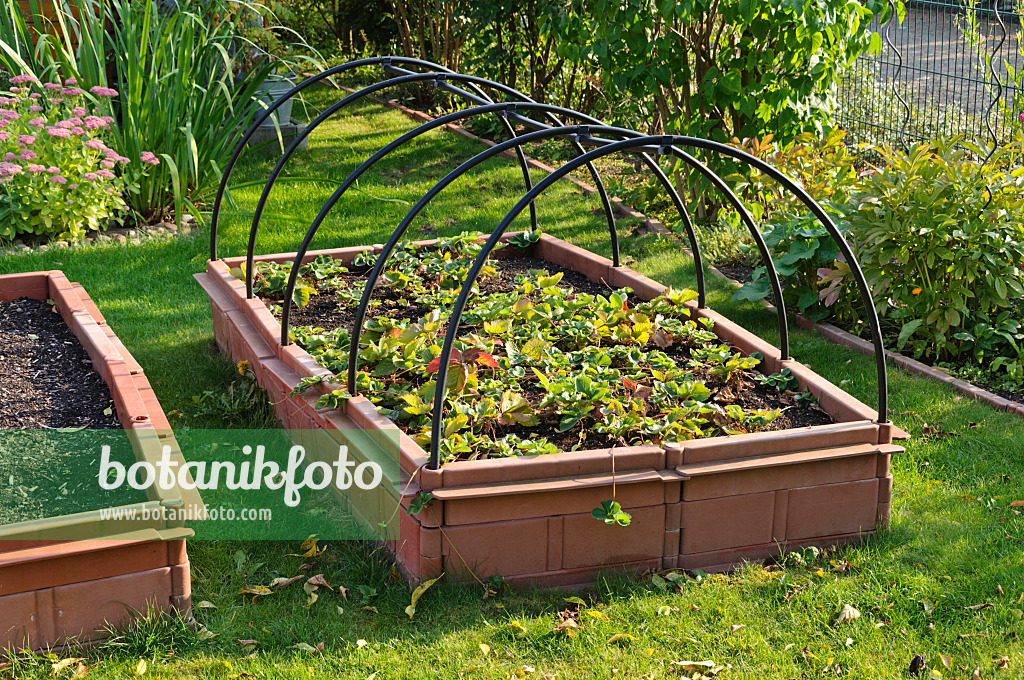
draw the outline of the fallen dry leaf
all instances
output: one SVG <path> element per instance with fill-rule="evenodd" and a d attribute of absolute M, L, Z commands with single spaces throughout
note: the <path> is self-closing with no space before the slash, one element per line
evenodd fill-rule
<path fill-rule="evenodd" d="M 731 626 L 730 630 L 730 634 L 733 634 L 742 629 L 746 627 L 745 624 L 735 624 Z"/>
<path fill-rule="evenodd" d="M 680 666 L 683 671 L 691 672 L 692 671 L 698 671 L 705 668 L 709 669 L 713 668 L 717 665 L 713 660 L 697 661 L 692 661 L 688 660 L 686 661 L 682 661 L 670 662 L 670 665 L 675 665 Z"/>
<path fill-rule="evenodd" d="M 965 607 L 965 610 L 976 611 L 994 607 L 995 605 L 991 603 L 985 603 L 981 604 L 975 605 Z"/>
<path fill-rule="evenodd" d="M 250 639 L 238 639 L 237 642 L 244 647 L 255 646 L 260 644 L 258 640 Z"/>
<path fill-rule="evenodd" d="M 67 668 L 73 665 L 78 664 L 84 660 L 84 658 L 67 658 L 59 660 L 58 662 L 52 664 L 51 676 L 55 676 Z M 5 667 L 10 667 L 10 664 L 5 664 Z M 5 668 L 0 668 L 1 671 Z"/>
<path fill-rule="evenodd" d="M 976 667 L 973 672 L 971 680 L 981 680 L 980 671 L 980 667 Z"/>
<path fill-rule="evenodd" d="M 280 589 L 285 587 L 303 578 L 302 574 L 290 578 L 282 577 L 276 578 L 271 582 L 270 587 L 276 589 Z"/>
<path fill-rule="evenodd" d="M 564 632 L 569 637 L 575 637 L 579 625 L 575 619 L 571 617 L 565 617 L 560 620 L 560 623 L 553 628 L 553 632 Z"/>
<path fill-rule="evenodd" d="M 1009 506 L 1012 507 L 1024 507 L 1024 500 L 1014 500 L 1010 502 Z"/>
<path fill-rule="evenodd" d="M 949 656 L 939 653 L 941 663 L 948 669 L 952 668 L 952 660 Z"/>
<path fill-rule="evenodd" d="M 1009 656 L 1004 656 L 993 661 L 997 669 L 1005 669 L 1008 665 L 1010 661 Z"/>
<path fill-rule="evenodd" d="M 311 577 L 307 580 L 307 584 L 314 586 L 320 586 L 325 587 L 333 591 L 333 587 L 328 583 L 322 574 L 318 574 Z"/>
<path fill-rule="evenodd" d="M 146 659 L 140 659 L 135 669 L 135 674 L 140 676 L 145 674 L 148 669 L 148 663 Z"/>
<path fill-rule="evenodd" d="M 851 622 L 857 619 L 861 616 L 860 612 L 850 604 L 844 604 L 841 609 L 837 617 L 835 622 L 837 625 Z"/>
<path fill-rule="evenodd" d="M 411 620 L 415 614 L 418 601 L 429 588 L 441 578 L 440 576 L 423 583 L 414 590 L 411 596 L 411 601 L 410 605 L 406 607 L 405 611 Z"/>

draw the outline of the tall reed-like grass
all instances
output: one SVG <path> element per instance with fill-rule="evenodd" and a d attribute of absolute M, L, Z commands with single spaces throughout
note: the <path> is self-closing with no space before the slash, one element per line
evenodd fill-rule
<path fill-rule="evenodd" d="M 162 162 L 145 176 L 131 178 L 139 190 L 128 197 L 128 205 L 144 219 L 153 220 L 172 209 L 177 217 L 186 206 L 196 214 L 196 205 L 218 184 L 221 168 L 231 154 L 240 129 L 247 127 L 260 107 L 259 90 L 266 76 L 281 63 L 266 58 L 247 72 L 239 68 L 241 54 L 252 47 L 239 34 L 236 24 L 267 13 L 264 7 L 240 0 L 53 0 L 44 6 L 42 0 L 29 0 L 29 16 L 24 15 L 17 0 L 0 0 L 0 66 L 14 74 L 29 73 L 43 79 L 56 72 L 76 77 L 86 90 L 97 85 L 115 88 L 119 93 L 115 105 L 120 124 L 111 145 L 122 155 L 137 162 L 143 150 L 155 152 Z"/>

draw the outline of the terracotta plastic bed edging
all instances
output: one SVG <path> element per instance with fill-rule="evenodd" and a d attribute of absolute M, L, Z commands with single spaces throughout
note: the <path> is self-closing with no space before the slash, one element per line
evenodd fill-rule
<path fill-rule="evenodd" d="M 117 509 L 137 512 L 135 519 L 101 518 L 101 509 L 0 526 L 0 657 L 8 650 L 42 650 L 74 644 L 89 644 L 105 638 L 110 627 L 114 628 L 152 609 L 191 615 L 191 580 L 185 539 L 195 534 L 177 518 L 166 520 L 153 511 L 146 520 L 137 511 L 165 508 L 186 509 L 194 517 L 202 517 L 205 509 L 197 491 L 180 488 L 164 490 L 155 485 L 147 491 L 149 500 Z M 183 467 L 184 461 L 159 402 L 142 369 L 113 332 L 82 285 L 68 281 L 62 272 L 56 270 L 0 275 L 0 300 L 9 301 L 23 297 L 50 301 L 88 354 L 94 368 L 109 386 L 118 418 L 129 437 L 138 460 L 159 461 L 165 444 L 171 448 L 173 460 Z"/>
<path fill-rule="evenodd" d="M 401 500 L 403 508 L 423 490 L 435 498 L 418 516 L 401 513 L 399 536 L 390 546 L 402 571 L 414 581 L 446 574 L 462 580 L 499 575 L 508 581 L 572 587 L 591 583 L 608 568 L 642 571 L 653 568 L 725 569 L 804 545 L 834 545 L 860 539 L 887 525 L 892 492 L 891 456 L 903 449 L 892 444 L 893 426 L 876 422 L 876 412 L 794 360 L 781 361 L 780 351 L 715 312 L 690 305 L 692 315 L 712 319 L 719 338 L 746 353 L 761 352 L 767 374 L 790 368 L 802 387 L 810 390 L 836 422 L 830 425 L 614 449 L 614 479 L 609 450 L 564 452 L 552 455 L 452 462 L 436 470 L 425 469 L 427 454 L 363 397 L 352 397 L 342 409 L 316 409 L 316 395 L 291 396 L 301 377 L 332 376 L 298 345 L 280 345 L 281 326 L 261 299 L 246 299 L 245 284 L 228 271 L 244 258 L 208 261 L 206 273 L 195 276 L 210 297 L 215 337 L 221 349 L 235 361 L 248 360 L 262 386 L 268 390 L 283 423 L 306 441 L 351 430 L 390 431 L 400 444 L 401 470 L 413 480 Z M 667 289 L 657 282 L 547 234 L 527 254 L 584 274 L 592 281 L 632 288 L 641 299 L 653 299 Z M 614 483 L 617 501 L 634 519 L 629 527 L 609 526 L 593 518 L 589 512 L 611 496 Z M 361 251 L 380 251 L 380 245 L 309 252 L 306 261 L 325 254 L 348 263 Z M 261 260 L 290 263 L 295 254 L 262 255 Z M 324 380 L 317 388 L 324 393 L 340 386 Z"/>
<path fill-rule="evenodd" d="M 948 384 L 959 393 L 1000 410 L 1024 417 L 1024 403 L 1007 399 L 900 353 L 886 350 L 886 358 L 909 373 Z M 851 348 L 868 355 L 874 356 L 873 344 L 825 322 L 814 322 L 799 314 L 794 314 L 797 325 L 806 330 L 813 330 L 832 342 Z M 650 218 L 626 204 L 621 199 L 613 197 L 611 202 L 615 209 L 623 216 L 639 220 L 649 232 L 660 234 L 678 242 L 682 252 L 692 258 L 692 251 L 675 234 L 656 219 Z M 434 120 L 430 115 L 405 106 L 395 101 L 371 97 L 383 105 L 400 112 L 416 122 L 422 123 Z M 494 142 L 480 137 L 455 124 L 445 124 L 442 129 L 487 146 L 496 146 Z M 598 190 L 593 186 L 570 175 L 564 178 L 573 183 L 586 195 L 594 195 Z M 551 174 L 555 169 L 528 156 L 525 160 L 527 166 Z M 741 288 L 743 284 L 731 278 L 713 266 L 707 265 L 706 269 L 713 275 Z M 895 438 L 905 439 L 910 437 L 901 431 Z M 510 152 L 502 152 L 501 156 L 511 158 L 515 155 Z M 355 92 L 351 88 L 343 87 L 344 91 Z M 765 303 L 766 308 L 775 309 L 771 304 Z"/>

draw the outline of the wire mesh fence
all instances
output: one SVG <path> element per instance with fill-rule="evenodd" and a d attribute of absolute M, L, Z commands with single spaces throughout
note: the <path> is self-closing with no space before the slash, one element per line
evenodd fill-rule
<path fill-rule="evenodd" d="M 869 27 L 883 38 L 880 53 L 863 56 L 839 79 L 837 121 L 851 135 L 849 141 L 894 144 L 956 134 L 986 146 L 1005 143 L 1021 125 L 1020 89 L 1014 82 L 1014 76 L 1022 67 L 1020 23 L 1024 12 L 1024 0 L 922 0 L 906 3 L 902 22 L 896 12 Z"/>

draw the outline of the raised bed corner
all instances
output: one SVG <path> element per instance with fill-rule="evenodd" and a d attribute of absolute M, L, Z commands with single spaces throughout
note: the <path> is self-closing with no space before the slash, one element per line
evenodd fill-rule
<path fill-rule="evenodd" d="M 85 512 L 0 526 L 0 650 L 45 650 L 69 644 L 88 644 L 106 638 L 109 630 L 153 609 L 191 615 L 190 570 L 185 541 L 194 532 L 177 521 L 102 518 L 99 509 Z M 108 385 L 119 421 L 128 435 L 137 460 L 159 461 L 164 445 L 171 446 L 173 460 L 185 465 L 168 422 L 145 374 L 109 326 L 81 284 L 69 282 L 62 272 L 54 270 L 0 276 L 0 300 L 7 301 L 23 297 L 53 301 L 56 310 L 88 353 L 93 367 Z M 187 506 L 200 517 L 204 509 L 198 492 L 178 488 L 166 492 L 153 485 L 145 502 L 123 507 L 126 511 Z"/>
<path fill-rule="evenodd" d="M 298 430 L 392 430 L 398 436 L 402 471 L 413 478 L 400 501 L 405 508 L 420 491 L 432 492 L 434 500 L 419 516 L 401 514 L 399 535 L 390 545 L 401 571 L 413 581 L 445 574 L 463 580 L 499 575 L 511 583 L 534 583 L 570 587 L 593 583 L 600 572 L 612 568 L 636 572 L 666 568 L 726 570 L 749 560 L 765 559 L 795 547 L 836 545 L 862 539 L 887 525 L 892 492 L 891 455 L 903 450 L 892 443 L 892 426 L 877 422 L 877 413 L 792 358 L 783 360 L 780 351 L 713 311 L 690 304 L 691 315 L 713 319 L 718 337 L 746 354 L 761 352 L 766 372 L 790 368 L 803 389 L 809 389 L 835 422 L 829 425 L 614 449 L 614 477 L 610 450 L 579 451 L 540 456 L 452 462 L 429 470 L 429 455 L 363 398 L 353 397 L 341 410 L 316 409 L 315 397 L 290 395 L 301 378 L 330 374 L 298 346 L 281 344 L 281 325 L 261 300 L 247 297 L 245 284 L 228 271 L 244 263 L 245 257 L 209 260 L 206 273 L 195 275 L 210 297 L 215 338 L 222 351 L 236 361 L 248 360 L 261 386 L 268 390 L 284 426 Z M 531 255 L 616 287 L 629 287 L 645 301 L 660 295 L 667 289 L 657 282 L 547 234 L 531 248 Z M 612 496 L 613 482 L 619 504 L 634 517 L 630 527 L 609 526 L 592 518 L 590 510 Z M 307 252 L 304 262 L 325 254 L 348 263 L 361 251 L 381 252 L 381 246 Z M 263 260 L 292 262 L 295 253 L 258 257 Z M 324 382 L 317 388 L 324 392 L 339 386 Z"/>

